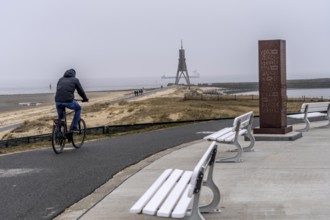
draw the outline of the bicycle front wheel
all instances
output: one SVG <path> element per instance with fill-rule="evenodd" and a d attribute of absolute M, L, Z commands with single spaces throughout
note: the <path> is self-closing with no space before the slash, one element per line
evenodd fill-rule
<path fill-rule="evenodd" d="M 72 143 L 75 148 L 81 148 L 85 140 L 86 134 L 86 125 L 84 120 L 80 118 L 77 129 L 76 131 L 72 131 Z"/>
<path fill-rule="evenodd" d="M 64 132 L 65 134 L 64 127 L 65 126 L 55 125 L 57 126 L 53 126 L 52 137 L 52 145 L 53 149 L 56 154 L 59 154 L 63 152 L 63 149 L 65 145 L 66 140 L 65 137 Z"/>

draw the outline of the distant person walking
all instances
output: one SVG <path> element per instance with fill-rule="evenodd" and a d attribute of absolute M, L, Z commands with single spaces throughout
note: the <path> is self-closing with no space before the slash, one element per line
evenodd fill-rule
<path fill-rule="evenodd" d="M 74 117 L 72 122 L 71 129 L 73 130 L 77 129 L 77 127 L 80 117 L 81 111 L 81 107 L 78 102 L 74 99 L 74 93 L 76 89 L 78 93 L 83 100 L 81 101 L 86 102 L 88 102 L 88 99 L 80 83 L 79 79 L 75 77 L 76 73 L 74 69 L 70 69 L 65 72 L 63 77 L 60 78 L 57 84 L 57 86 L 55 98 L 56 107 L 58 115 L 59 120 L 63 119 L 64 115 L 63 116 L 63 111 L 61 107 L 64 106 L 75 111 Z"/>

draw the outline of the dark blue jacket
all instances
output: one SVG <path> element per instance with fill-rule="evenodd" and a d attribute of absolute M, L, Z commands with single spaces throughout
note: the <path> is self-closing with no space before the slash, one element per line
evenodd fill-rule
<path fill-rule="evenodd" d="M 55 102 L 72 102 L 74 98 L 74 94 L 75 90 L 76 90 L 83 100 L 88 100 L 88 99 L 78 79 L 75 77 L 76 73 L 74 69 L 70 69 L 65 72 L 63 77 L 60 78 L 57 84 L 57 89 L 55 97 Z"/>

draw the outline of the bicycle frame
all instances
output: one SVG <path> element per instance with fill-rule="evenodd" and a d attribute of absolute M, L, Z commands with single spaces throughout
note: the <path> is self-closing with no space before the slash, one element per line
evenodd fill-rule
<path fill-rule="evenodd" d="M 74 109 L 73 111 L 66 112 L 66 108 L 64 106 L 63 113 L 63 119 L 60 120 L 57 118 L 53 120 L 53 124 L 54 126 L 58 126 L 58 123 L 61 122 L 61 126 L 64 126 L 64 132 L 65 132 L 64 134 L 67 139 L 67 134 L 69 133 L 67 127 L 68 129 L 67 124 L 67 115 L 73 114 L 74 113 Z M 72 125 L 72 122 L 71 123 Z M 71 126 L 70 127 L 71 129 Z"/>
<path fill-rule="evenodd" d="M 66 140 L 71 143 L 72 143 L 73 147 L 78 149 L 81 148 L 85 140 L 85 135 L 86 135 L 85 131 L 86 125 L 85 121 L 81 118 L 79 120 L 77 130 L 76 129 L 72 131 L 71 129 L 72 127 L 73 119 L 72 119 L 70 128 L 68 129 L 67 121 L 67 116 L 72 114 L 76 112 L 74 110 L 66 112 L 66 107 L 62 106 L 61 105 L 61 109 L 63 112 L 63 117 L 60 121 L 58 118 L 53 120 L 52 144 L 53 150 L 54 150 L 56 154 L 62 153 L 64 147 L 66 143 Z"/>

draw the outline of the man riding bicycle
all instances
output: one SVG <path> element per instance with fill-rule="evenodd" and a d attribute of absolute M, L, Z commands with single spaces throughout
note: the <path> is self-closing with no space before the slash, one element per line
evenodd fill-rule
<path fill-rule="evenodd" d="M 74 93 L 76 89 L 78 93 L 83 100 L 81 101 L 86 102 L 88 102 L 88 99 L 80 83 L 78 78 L 75 77 L 76 73 L 74 69 L 70 69 L 65 72 L 63 77 L 60 78 L 57 84 L 57 88 L 55 98 L 56 107 L 58 115 L 59 120 L 63 119 L 64 115 L 63 114 L 63 106 L 70 109 L 74 110 L 75 112 L 71 127 L 70 129 L 73 130 L 77 130 L 78 123 L 80 119 L 81 110 L 81 106 L 79 104 L 75 99 L 74 101 Z"/>

